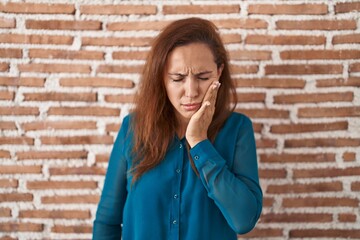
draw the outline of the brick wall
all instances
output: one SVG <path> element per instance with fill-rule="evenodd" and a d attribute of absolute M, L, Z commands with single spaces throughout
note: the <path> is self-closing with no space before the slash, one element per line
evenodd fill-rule
<path fill-rule="evenodd" d="M 316 238 L 329 239 L 360 239 L 360 233 L 360 31 L 360 1 L 301 0 L 297 1 L 178 1 L 174 2 L 152 1 L 84 1 L 51 1 L 51 5 L 33 1 L 0 3 L 0 239 L 90 239 L 93 221 L 106 170 L 108 157 L 122 118 L 129 112 L 141 69 L 152 38 L 171 20 L 189 16 L 198 16 L 213 20 L 220 29 L 230 55 L 234 78 L 236 82 L 240 101 L 237 110 L 253 118 L 257 141 L 261 181 L 264 193 L 264 211 L 256 229 L 241 238 L 274 239 Z"/>

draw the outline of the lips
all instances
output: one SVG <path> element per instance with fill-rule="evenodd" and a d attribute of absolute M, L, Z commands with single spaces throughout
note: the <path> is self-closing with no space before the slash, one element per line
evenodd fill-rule
<path fill-rule="evenodd" d="M 193 111 L 197 110 L 201 107 L 201 103 L 193 103 L 189 104 L 182 104 L 183 108 L 187 111 Z"/>

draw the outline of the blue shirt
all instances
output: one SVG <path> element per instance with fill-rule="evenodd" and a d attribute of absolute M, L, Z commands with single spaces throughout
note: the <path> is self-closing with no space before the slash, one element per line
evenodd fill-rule
<path fill-rule="evenodd" d="M 133 134 L 129 128 L 132 115 L 125 116 L 111 153 L 107 173 L 93 228 L 93 239 L 118 239 L 129 240 L 237 240 L 237 234 L 243 234 L 250 231 L 255 225 L 260 215 L 262 208 L 262 193 L 259 183 L 255 141 L 252 124 L 249 118 L 239 113 L 232 113 L 218 134 L 213 144 L 208 140 L 204 140 L 190 149 L 190 154 L 199 173 L 200 177 L 196 175 L 189 161 L 185 139 L 180 139 L 175 136 L 164 159 L 159 165 L 145 173 L 135 184 L 131 185 L 132 176 L 127 172 L 131 165 L 131 139 Z"/>

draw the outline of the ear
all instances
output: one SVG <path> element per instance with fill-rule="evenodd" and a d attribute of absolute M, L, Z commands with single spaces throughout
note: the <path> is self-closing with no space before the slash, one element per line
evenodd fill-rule
<path fill-rule="evenodd" d="M 220 64 L 222 65 L 217 69 L 217 78 L 219 79 L 222 73 L 224 66 L 224 64 Z"/>

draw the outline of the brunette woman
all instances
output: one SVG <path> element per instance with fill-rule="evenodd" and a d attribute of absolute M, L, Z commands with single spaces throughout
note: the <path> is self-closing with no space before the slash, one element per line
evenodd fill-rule
<path fill-rule="evenodd" d="M 238 234 L 248 233 L 255 226 L 262 209 L 262 193 L 259 183 L 255 143 L 252 124 L 249 118 L 242 114 L 233 112 L 236 101 L 236 91 L 230 75 L 227 53 L 215 25 L 209 21 L 197 18 L 191 18 L 171 22 L 154 41 L 143 71 L 133 113 L 124 118 L 110 157 L 106 178 L 93 229 L 93 239 L 155 240 L 236 240 Z"/>

